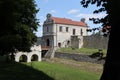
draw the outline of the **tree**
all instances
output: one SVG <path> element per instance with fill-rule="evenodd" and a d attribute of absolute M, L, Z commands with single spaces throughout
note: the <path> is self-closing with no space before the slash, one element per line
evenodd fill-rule
<path fill-rule="evenodd" d="M 30 47 L 36 42 L 37 38 L 34 32 L 37 31 L 38 26 L 39 26 L 37 18 L 36 20 L 36 15 L 38 11 L 38 9 L 36 9 L 36 5 L 34 0 L 1 0 L 0 3 L 0 11 L 1 9 L 0 16 L 1 20 L 0 25 L 1 26 L 0 31 L 0 55 L 10 54 L 11 53 L 15 53 L 17 51 L 30 51 Z"/>
<path fill-rule="evenodd" d="M 102 7 L 98 10 L 95 10 L 94 13 L 98 13 L 104 11 L 106 11 L 108 15 L 105 17 L 101 19 L 90 19 L 94 21 L 93 22 L 97 23 L 101 23 L 100 22 L 104 24 L 102 25 L 103 27 L 107 26 L 111 26 L 109 38 L 108 47 L 107 54 L 104 66 L 103 72 L 101 76 L 100 80 L 120 80 L 120 63 L 119 52 L 120 54 L 119 49 L 119 47 L 118 47 L 120 44 L 120 38 L 118 38 L 118 36 L 120 33 L 120 12 L 117 10 L 120 10 L 120 1 L 118 0 L 82 0 L 81 3 L 83 6 L 83 7 L 87 8 L 89 4 L 96 4 L 96 6 L 100 6 Z"/>

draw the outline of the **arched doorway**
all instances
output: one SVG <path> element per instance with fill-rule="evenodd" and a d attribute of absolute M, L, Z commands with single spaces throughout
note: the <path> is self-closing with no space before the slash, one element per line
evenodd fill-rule
<path fill-rule="evenodd" d="M 61 43 L 58 43 L 58 47 L 61 47 Z"/>
<path fill-rule="evenodd" d="M 31 56 L 31 61 L 38 61 L 38 55 L 35 54 Z"/>
<path fill-rule="evenodd" d="M 71 44 L 70 43 L 69 39 L 67 42 L 67 45 Z"/>
<path fill-rule="evenodd" d="M 27 62 L 27 56 L 25 55 L 21 55 L 19 59 L 19 62 Z"/>
<path fill-rule="evenodd" d="M 50 40 L 48 38 L 46 41 L 46 46 L 50 46 Z"/>
<path fill-rule="evenodd" d="M 70 41 L 68 39 L 67 44 L 68 48 L 70 45 Z"/>

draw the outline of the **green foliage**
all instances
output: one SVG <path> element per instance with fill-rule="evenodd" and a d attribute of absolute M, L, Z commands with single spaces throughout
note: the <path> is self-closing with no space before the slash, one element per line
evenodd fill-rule
<path fill-rule="evenodd" d="M 36 20 L 36 15 L 38 11 L 36 8 L 36 5 L 34 0 L 16 0 L 18 1 L 14 0 L 1 0 L 0 3 L 0 11 L 1 9 L 0 17 L 2 21 L 1 20 L 0 26 L 1 24 L 0 33 L 0 50 L 2 54 L 6 54 L 15 52 L 16 50 L 21 51 L 30 51 L 30 47 L 36 42 L 37 38 L 37 37 L 34 32 L 35 31 L 37 31 L 38 26 L 39 26 L 37 18 Z"/>
<path fill-rule="evenodd" d="M 102 25 L 100 26 L 104 27 L 102 29 L 103 34 L 104 32 L 103 36 L 105 36 L 105 37 L 109 35 L 110 34 L 111 26 L 111 21 L 110 23 L 111 19 L 110 21 L 110 15 L 108 15 L 112 13 L 110 11 L 112 10 L 108 10 L 108 4 L 106 4 L 110 1 L 104 0 L 83 0 L 80 2 L 83 7 L 86 8 L 91 4 L 93 5 L 93 4 L 97 6 L 98 8 L 98 10 L 94 10 L 93 13 L 96 14 L 103 12 L 106 12 L 107 15 L 105 17 L 101 18 L 90 18 L 89 20 L 93 21 L 93 23 L 97 24 L 102 23 Z M 109 7 L 110 7 L 110 6 L 109 5 Z M 109 12 L 110 12 L 110 13 L 109 14 Z"/>
<path fill-rule="evenodd" d="M 92 5 L 95 4 L 98 8 L 99 6 L 99 9 L 94 11 L 93 13 L 96 13 L 94 14 L 106 11 L 106 9 L 107 1 L 105 0 L 83 0 L 79 3 L 81 3 L 81 6 L 82 4 L 84 8 L 87 8 L 91 3 Z M 91 20 L 95 23 L 102 23 L 103 25 L 101 26 L 106 26 L 107 25 L 108 27 L 109 24 L 108 19 L 108 15 L 106 16 L 105 17 L 100 19 L 101 18 L 93 18 L 89 19 Z"/>
<path fill-rule="evenodd" d="M 2 55 L 6 53 L 15 52 L 15 48 L 19 48 L 20 45 L 21 47 L 22 40 L 21 36 L 17 35 L 6 35 L 1 37 L 0 38 L 0 46 L 2 46 L 2 49 L 0 49 L 0 52 Z M 9 49 L 6 49 L 7 48 Z"/>

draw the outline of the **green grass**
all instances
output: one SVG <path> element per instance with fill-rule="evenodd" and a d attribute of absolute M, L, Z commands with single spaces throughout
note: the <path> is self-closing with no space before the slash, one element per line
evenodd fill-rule
<path fill-rule="evenodd" d="M 97 74 L 92 72 L 86 71 L 85 69 L 83 70 L 84 69 L 79 69 L 71 67 L 66 65 L 53 63 L 43 62 L 36 62 L 32 63 L 34 68 L 40 71 L 42 71 L 48 75 L 56 80 L 99 80 L 100 75 Z M 31 66 L 31 62 L 30 64 L 27 65 Z"/>
<path fill-rule="evenodd" d="M 99 80 L 100 74 L 95 73 L 86 69 L 75 68 L 70 66 L 57 63 L 53 63 L 47 62 L 41 61 L 43 62 L 39 62 L 23 63 L 1 63 L 0 61 L 0 80 Z"/>
<path fill-rule="evenodd" d="M 98 52 L 98 49 L 88 48 L 82 48 L 78 49 L 66 48 L 61 48 L 56 51 L 60 52 L 71 53 L 78 53 L 91 54 Z M 106 49 L 103 49 L 103 54 L 106 55 L 107 51 Z"/>
<path fill-rule="evenodd" d="M 45 73 L 41 71 L 38 71 L 38 70 L 31 67 L 29 67 L 23 64 L 19 63 L 1 63 L 0 61 L 0 80 L 55 80 L 53 78 L 49 76 Z"/>

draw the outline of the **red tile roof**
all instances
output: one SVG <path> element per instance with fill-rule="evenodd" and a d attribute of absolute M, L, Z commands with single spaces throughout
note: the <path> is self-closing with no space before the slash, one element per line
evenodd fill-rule
<path fill-rule="evenodd" d="M 64 24 L 71 25 L 80 26 L 87 27 L 87 24 L 84 22 L 78 21 L 74 21 L 70 19 L 64 18 L 51 17 L 52 21 L 53 19 L 55 23 L 58 24 Z"/>

